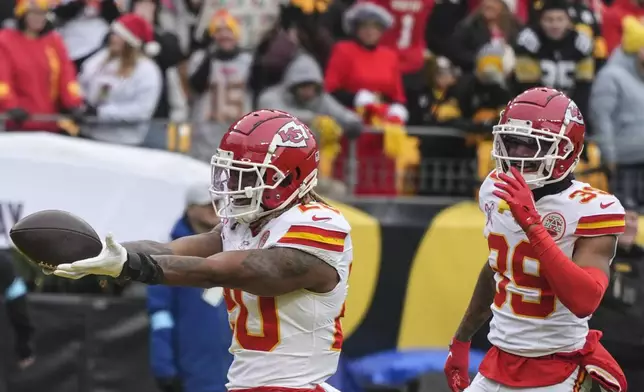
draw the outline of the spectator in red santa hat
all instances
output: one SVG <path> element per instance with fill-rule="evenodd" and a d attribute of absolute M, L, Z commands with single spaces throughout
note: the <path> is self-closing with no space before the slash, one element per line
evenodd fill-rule
<path fill-rule="evenodd" d="M 185 123 L 188 119 L 189 111 L 188 92 L 187 53 L 183 50 L 177 33 L 178 29 L 176 20 L 169 20 L 165 17 L 169 1 L 153 0 L 129 0 L 129 11 L 140 16 L 153 26 L 154 32 L 154 41 L 159 44 L 159 53 L 152 57 L 161 71 L 162 77 L 162 92 L 153 117 L 154 119 L 143 146 L 152 148 L 167 149 L 169 146 L 168 142 L 169 130 L 176 129 L 176 125 Z"/>
<path fill-rule="evenodd" d="M 66 109 L 79 115 L 82 99 L 76 79 L 76 72 L 61 38 L 52 28 L 51 23 L 46 19 L 50 4 L 49 0 L 17 0 L 14 10 L 17 28 L 7 28 L 0 31 L 0 113 L 5 112 L 11 120 L 7 125 L 8 130 L 33 130 L 60 131 L 56 122 L 43 122 L 29 121 L 29 117 L 35 115 L 54 115 Z"/>
<path fill-rule="evenodd" d="M 139 145 L 144 141 L 149 128 L 149 123 L 157 106 L 162 88 L 162 78 L 160 68 L 149 57 L 159 53 L 159 44 L 155 42 L 152 25 L 139 15 L 133 14 L 126 14 L 115 21 L 111 27 L 111 34 L 106 48 L 98 52 L 84 63 L 79 79 L 86 94 L 86 102 L 88 106 L 88 113 L 96 114 L 99 124 L 93 124 L 82 131 L 83 135 L 96 140 L 120 144 Z"/>

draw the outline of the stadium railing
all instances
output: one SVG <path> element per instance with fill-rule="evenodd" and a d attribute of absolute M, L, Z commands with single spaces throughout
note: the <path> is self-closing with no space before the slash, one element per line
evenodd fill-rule
<path fill-rule="evenodd" d="M 410 126 L 405 128 L 408 135 L 419 138 L 421 158 L 419 164 L 398 172 L 393 167 L 394 163 L 383 155 L 360 157 L 358 153 L 358 140 L 347 140 L 343 151 L 333 164 L 335 169 L 330 180 L 338 185 L 340 197 L 421 196 L 468 198 L 474 197 L 481 182 L 494 166 L 491 156 L 492 143 L 491 136 L 467 132 L 456 128 L 433 126 Z M 204 149 L 203 132 L 210 133 L 208 143 L 213 146 L 205 146 L 207 152 L 216 148 L 216 144 L 227 128 L 227 124 L 215 123 L 174 123 L 164 118 L 144 122 L 151 126 L 142 146 L 190 155 L 200 160 L 209 161 L 210 153 L 195 153 L 196 148 Z M 64 115 L 31 115 L 29 120 L 56 123 L 69 134 L 82 137 L 88 133 L 83 131 L 94 125 L 109 126 L 139 125 L 143 122 L 103 121 L 95 117 L 85 117 L 83 124 L 77 125 Z M 576 172 L 583 180 L 600 189 L 608 189 L 608 182 L 602 166 L 598 148 L 590 142 L 587 149 L 588 160 L 580 163 Z M 7 116 L 0 115 L 0 132 L 6 130 Z M 382 132 L 365 126 L 364 133 L 380 133 Z"/>

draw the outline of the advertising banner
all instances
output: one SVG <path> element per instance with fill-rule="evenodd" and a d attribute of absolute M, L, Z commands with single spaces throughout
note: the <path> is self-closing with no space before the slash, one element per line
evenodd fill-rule
<path fill-rule="evenodd" d="M 8 247 L 10 243 L 8 233 L 13 224 L 23 217 L 39 210 L 60 209 L 74 213 L 91 224 L 102 237 L 111 231 L 119 241 L 144 239 L 167 241 L 169 229 L 181 215 L 184 209 L 187 188 L 193 184 L 203 183 L 206 188 L 209 184 L 210 172 L 209 165 L 177 154 L 156 150 L 112 145 L 50 134 L 30 133 L 0 133 L 0 249 Z"/>

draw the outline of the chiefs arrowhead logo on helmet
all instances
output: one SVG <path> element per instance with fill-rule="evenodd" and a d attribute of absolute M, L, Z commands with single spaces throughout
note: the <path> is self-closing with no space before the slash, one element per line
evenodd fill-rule
<path fill-rule="evenodd" d="M 301 124 L 297 124 L 293 121 L 291 121 L 281 127 L 277 132 L 277 134 L 280 138 L 276 144 L 277 146 L 286 147 L 291 147 L 298 148 L 307 147 L 307 140 L 309 139 L 309 135 Z"/>
<path fill-rule="evenodd" d="M 565 120 L 575 122 L 582 125 L 584 124 L 584 120 L 580 110 L 579 109 L 575 103 L 571 100 L 566 110 L 565 116 Z"/>

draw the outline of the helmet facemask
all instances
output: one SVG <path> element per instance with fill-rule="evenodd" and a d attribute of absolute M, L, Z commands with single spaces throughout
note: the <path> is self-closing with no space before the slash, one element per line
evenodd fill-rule
<path fill-rule="evenodd" d="M 287 176 L 275 166 L 267 163 L 270 159 L 270 153 L 264 163 L 256 163 L 233 159 L 233 153 L 218 149 L 217 153 L 211 159 L 212 173 L 212 182 L 210 191 L 214 207 L 219 217 L 229 219 L 233 218 L 241 222 L 248 223 L 256 220 L 265 214 L 262 202 L 265 190 L 271 190 L 277 188 Z"/>
<path fill-rule="evenodd" d="M 514 166 L 520 171 L 526 182 L 532 189 L 556 182 L 562 179 L 573 170 L 575 165 L 571 165 L 568 171 L 562 175 L 553 176 L 558 163 L 568 158 L 574 149 L 569 137 L 563 136 L 563 132 L 556 134 L 546 130 L 533 129 L 530 121 L 515 120 L 511 119 L 505 124 L 500 124 L 493 127 L 494 141 L 492 155 L 496 162 L 496 170 L 510 174 L 510 167 Z"/>

